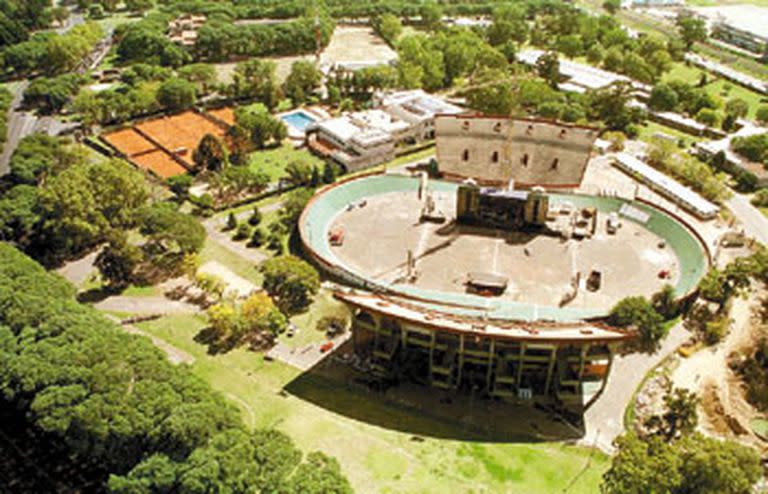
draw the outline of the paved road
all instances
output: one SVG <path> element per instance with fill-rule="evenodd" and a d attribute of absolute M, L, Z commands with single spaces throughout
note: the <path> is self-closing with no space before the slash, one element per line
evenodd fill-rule
<path fill-rule="evenodd" d="M 756 239 L 762 243 L 768 245 L 768 218 L 750 203 L 748 197 L 734 192 L 732 198 L 727 201 L 727 205 L 738 219 L 742 222 L 746 234 Z"/>
<path fill-rule="evenodd" d="M 23 95 L 28 85 L 28 81 L 20 81 L 14 92 L 14 97 L 9 110 L 8 121 L 7 140 L 0 155 L 0 176 L 7 174 L 9 170 L 9 164 L 10 158 L 18 143 L 22 138 L 34 131 L 38 119 L 33 114 L 19 110 L 23 99 Z"/>
<path fill-rule="evenodd" d="M 609 454 L 613 454 L 614 449 L 612 444 L 615 438 L 624 432 L 623 417 L 635 391 L 647 373 L 678 348 L 683 343 L 689 339 L 691 335 L 681 323 L 673 327 L 655 354 L 635 353 L 616 357 L 609 375 L 607 384 L 602 394 L 584 415 L 585 434 L 580 443 L 589 446 L 595 446 Z"/>

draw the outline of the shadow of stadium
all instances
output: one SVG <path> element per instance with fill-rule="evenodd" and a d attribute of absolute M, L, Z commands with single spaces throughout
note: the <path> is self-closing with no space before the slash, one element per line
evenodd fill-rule
<path fill-rule="evenodd" d="M 330 355 L 322 361 L 287 384 L 282 391 L 336 414 L 371 425 L 411 435 L 412 441 L 421 441 L 427 438 L 453 440 L 510 443 L 527 443 L 561 441 L 573 442 L 584 436 L 582 414 L 571 414 L 567 417 L 543 406 L 530 404 L 512 404 L 466 393 L 448 392 L 411 382 L 402 382 L 383 390 L 377 390 L 370 376 L 353 368 Z M 338 354 L 351 350 L 345 345 L 333 353 Z"/>

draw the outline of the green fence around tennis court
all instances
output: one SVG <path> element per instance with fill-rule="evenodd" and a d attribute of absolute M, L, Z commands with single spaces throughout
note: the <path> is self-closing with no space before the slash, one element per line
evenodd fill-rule
<path fill-rule="evenodd" d="M 303 214 L 300 223 L 301 237 L 306 249 L 336 275 L 355 285 L 369 289 L 378 289 L 404 295 L 426 308 L 461 314 L 513 320 L 543 320 L 566 321 L 600 317 L 605 315 L 605 310 L 548 306 L 541 306 L 513 301 L 488 298 L 475 295 L 422 289 L 406 285 L 395 285 L 377 280 L 372 280 L 344 265 L 331 250 L 328 240 L 328 232 L 337 215 L 344 211 L 348 205 L 358 203 L 368 197 L 393 192 L 417 192 L 420 179 L 401 175 L 380 174 L 368 176 L 333 185 L 319 192 L 312 200 Z M 692 292 L 708 268 L 708 260 L 703 246 L 689 229 L 667 213 L 643 203 L 631 202 L 633 207 L 648 214 L 648 221 L 642 224 L 645 228 L 662 238 L 678 259 L 680 274 L 675 289 L 678 296 L 684 296 Z M 603 213 L 618 212 L 627 201 L 619 198 L 566 194 L 551 194 L 551 203 L 556 205 L 567 201 L 577 208 L 592 207 Z M 454 192 L 459 184 L 431 179 L 429 183 L 430 189 L 437 192 Z M 632 217 L 624 219 L 637 222 Z"/>

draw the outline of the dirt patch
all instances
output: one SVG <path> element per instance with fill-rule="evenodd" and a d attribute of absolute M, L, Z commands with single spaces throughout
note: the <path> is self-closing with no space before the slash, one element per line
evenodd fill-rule
<path fill-rule="evenodd" d="M 232 272 L 229 268 L 215 261 L 210 261 L 200 267 L 198 271 L 204 273 L 216 276 L 222 279 L 227 284 L 227 291 L 233 292 L 240 297 L 246 296 L 259 289 L 254 284 Z"/>
<path fill-rule="evenodd" d="M 390 63 L 397 59 L 397 55 L 370 27 L 352 26 L 339 26 L 335 30 L 329 44 L 321 55 L 321 65 L 330 65 L 347 62 L 367 62 Z"/>

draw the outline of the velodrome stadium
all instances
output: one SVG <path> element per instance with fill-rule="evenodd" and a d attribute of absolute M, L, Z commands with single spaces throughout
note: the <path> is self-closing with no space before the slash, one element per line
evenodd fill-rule
<path fill-rule="evenodd" d="M 691 295 L 710 262 L 706 248 L 694 231 L 673 213 L 641 200 L 585 195 L 578 191 L 598 129 L 534 120 L 487 117 L 447 116 L 436 119 L 438 178 L 425 174 L 372 173 L 343 180 L 319 190 L 301 215 L 299 230 L 304 251 L 337 285 L 336 296 L 354 310 L 351 344 L 355 353 L 379 379 L 395 382 L 405 379 L 448 390 L 485 394 L 489 397 L 518 402 L 553 402 L 567 406 L 586 406 L 599 395 L 609 375 L 614 354 L 635 337 L 632 331 L 609 326 L 605 320 L 614 304 L 626 296 L 649 296 L 670 283 L 679 299 Z"/>

